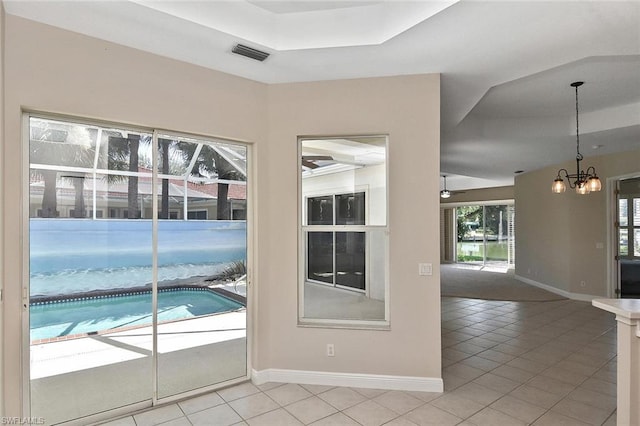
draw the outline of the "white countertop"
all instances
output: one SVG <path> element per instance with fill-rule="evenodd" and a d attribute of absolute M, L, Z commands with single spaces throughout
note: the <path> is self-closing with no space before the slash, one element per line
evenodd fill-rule
<path fill-rule="evenodd" d="M 593 306 L 613 313 L 619 316 L 629 319 L 640 319 L 640 299 L 594 299 L 592 302 Z"/>

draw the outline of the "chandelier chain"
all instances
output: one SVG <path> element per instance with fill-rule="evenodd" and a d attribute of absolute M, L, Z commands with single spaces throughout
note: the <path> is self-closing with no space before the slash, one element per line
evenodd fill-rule
<path fill-rule="evenodd" d="M 575 96 L 576 118 L 576 147 L 577 153 L 576 158 L 582 160 L 583 158 L 580 152 L 579 147 L 580 149 L 579 132 L 579 113 L 578 92 L 578 85 L 576 85 L 575 88 Z"/>

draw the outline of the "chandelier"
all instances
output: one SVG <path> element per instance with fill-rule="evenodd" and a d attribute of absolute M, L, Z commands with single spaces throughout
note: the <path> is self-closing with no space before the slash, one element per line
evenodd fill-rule
<path fill-rule="evenodd" d="M 584 158 L 580 152 L 579 137 L 578 102 L 578 89 L 584 82 L 579 81 L 570 84 L 570 86 L 575 88 L 576 108 L 576 173 L 570 174 L 566 169 L 562 168 L 559 170 L 556 178 L 553 183 L 552 188 L 553 193 L 562 193 L 566 191 L 565 178 L 571 188 L 575 190 L 577 194 L 585 195 L 594 192 L 600 191 L 602 186 L 601 182 L 593 166 L 589 166 L 584 172 L 579 165 Z"/>
<path fill-rule="evenodd" d="M 444 189 L 440 191 L 440 197 L 444 199 L 449 198 L 450 198 L 451 194 L 451 193 L 446 187 L 446 175 L 443 176 L 444 182 Z"/>

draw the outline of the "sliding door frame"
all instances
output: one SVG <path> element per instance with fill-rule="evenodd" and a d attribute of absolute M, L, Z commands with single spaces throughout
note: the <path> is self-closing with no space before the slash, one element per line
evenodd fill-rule
<path fill-rule="evenodd" d="M 22 418 L 31 418 L 30 313 L 29 305 L 30 295 L 30 122 L 30 117 L 66 121 L 81 124 L 115 127 L 153 135 L 152 154 L 154 159 L 158 159 L 158 134 L 164 134 L 201 139 L 206 142 L 217 142 L 234 144 L 246 147 L 246 280 L 246 332 L 245 339 L 246 363 L 244 376 L 158 399 L 158 361 L 159 357 L 157 333 L 158 257 L 158 190 L 157 186 L 159 182 L 158 161 L 153 161 L 152 178 L 153 215 L 152 220 L 152 331 L 153 346 L 152 361 L 152 389 L 148 399 L 76 419 L 69 420 L 64 424 L 83 424 L 101 421 L 141 410 L 147 408 L 207 393 L 231 385 L 244 382 L 251 378 L 253 345 L 253 323 L 254 309 L 253 274 L 255 226 L 256 213 L 254 209 L 254 193 L 256 167 L 253 160 L 255 145 L 249 141 L 153 128 L 134 126 L 127 124 L 33 110 L 22 110 L 21 157 L 22 172 L 19 180 L 21 201 L 20 205 L 22 266 L 20 283 L 21 293 L 21 330 L 20 365 L 22 378 L 19 392 L 21 396 Z"/>
<path fill-rule="evenodd" d="M 441 203 L 441 208 L 442 214 L 446 214 L 447 209 L 457 209 L 458 207 L 469 206 L 479 206 L 483 207 L 483 230 L 485 227 L 486 220 L 484 216 L 484 208 L 489 206 L 505 205 L 515 207 L 515 199 L 504 199 L 502 200 L 480 201 L 475 201 L 447 203 Z M 452 249 L 453 255 L 452 263 L 462 263 L 458 262 L 457 243 L 457 210 L 451 214 L 453 214 L 453 222 L 455 225 L 451 231 L 451 235 L 447 236 L 445 232 L 444 238 L 451 238 L 453 245 Z M 486 237 L 483 236 L 484 253 L 483 258 L 483 265 L 486 265 Z M 513 262 L 507 264 L 510 267 L 515 264 L 515 259 L 511 259 Z M 515 243 L 515 235 L 514 238 L 514 245 Z"/>

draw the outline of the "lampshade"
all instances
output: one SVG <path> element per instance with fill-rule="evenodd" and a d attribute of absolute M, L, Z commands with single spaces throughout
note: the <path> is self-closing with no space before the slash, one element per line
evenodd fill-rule
<path fill-rule="evenodd" d="M 601 190 L 602 186 L 600 179 L 596 176 L 592 176 L 587 180 L 587 185 L 588 189 L 592 192 L 596 192 Z"/>
<path fill-rule="evenodd" d="M 576 184 L 576 193 L 581 195 L 585 195 L 590 193 L 589 184 L 585 181 L 581 181 Z"/>
<path fill-rule="evenodd" d="M 566 186 L 562 178 L 561 177 L 557 177 L 554 181 L 552 187 L 552 192 L 555 193 L 562 193 L 566 191 Z"/>

